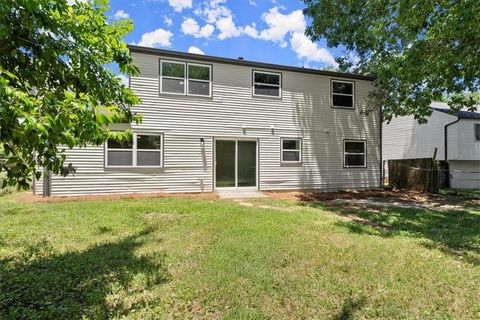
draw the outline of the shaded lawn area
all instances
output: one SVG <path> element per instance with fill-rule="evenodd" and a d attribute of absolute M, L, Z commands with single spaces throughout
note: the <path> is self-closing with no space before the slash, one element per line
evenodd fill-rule
<path fill-rule="evenodd" d="M 247 207 L 233 201 L 168 198 L 145 198 L 27 204 L 18 203 L 19 194 L 0 196 L 0 318 L 23 319 L 127 318 L 142 319 L 175 318 L 274 319 L 425 318 L 447 318 L 478 319 L 480 315 L 480 207 L 468 206 L 463 210 L 441 212 L 415 209 L 371 208 L 340 206 L 332 207 L 320 202 L 265 199 L 249 200 L 254 206 Z"/>

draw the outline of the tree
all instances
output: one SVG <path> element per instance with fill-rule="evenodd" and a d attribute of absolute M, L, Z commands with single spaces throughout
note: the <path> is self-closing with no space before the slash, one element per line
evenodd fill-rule
<path fill-rule="evenodd" d="M 303 12 L 313 20 L 305 33 L 314 40 L 325 38 L 330 47 L 343 46 L 348 54 L 356 54 L 359 59 L 358 65 L 353 66 L 354 72 L 366 73 L 376 77 L 376 88 L 370 96 L 370 101 L 374 107 L 382 107 L 385 120 L 389 121 L 395 116 L 413 115 L 422 123 L 431 112 L 429 106 L 432 101 L 442 100 L 446 95 L 450 108 L 458 110 L 464 106 L 473 112 L 480 103 L 480 96 L 472 93 L 480 91 L 480 1 L 476 0 L 400 0 L 396 1 L 380 0 L 304 0 L 306 8 Z M 339 59 L 340 64 L 346 59 Z"/>
<path fill-rule="evenodd" d="M 0 172 L 5 176 L 3 185 L 17 185 L 24 188 L 28 187 L 33 175 L 39 179 L 41 175 L 41 168 L 65 175 L 75 170 L 71 165 L 65 166 L 65 149 L 91 144 L 98 145 L 110 138 L 121 140 L 127 138 L 130 133 L 114 133 L 107 128 L 112 123 L 139 121 L 139 117 L 130 112 L 130 106 L 138 103 L 139 99 L 105 65 L 112 63 L 118 65 L 120 72 L 128 75 L 137 73 L 138 69 L 134 66 L 123 38 L 133 28 L 131 20 L 108 22 L 104 13 L 108 8 L 108 1 L 78 1 L 70 6 L 66 0 L 8 0 L 0 2 Z"/>

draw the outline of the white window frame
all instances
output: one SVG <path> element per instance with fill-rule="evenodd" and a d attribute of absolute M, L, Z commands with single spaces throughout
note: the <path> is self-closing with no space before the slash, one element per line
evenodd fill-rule
<path fill-rule="evenodd" d="M 474 141 L 476 142 L 480 142 L 479 138 L 478 140 L 477 137 L 476 129 L 477 131 L 477 126 L 480 126 L 480 122 L 476 123 L 474 123 Z"/>
<path fill-rule="evenodd" d="M 164 94 L 177 95 L 186 95 L 186 86 L 187 88 L 186 80 L 187 72 L 186 67 L 186 63 L 181 61 L 171 60 L 161 59 L 160 62 L 160 93 Z M 169 63 L 179 64 L 183 64 L 184 70 L 184 76 L 183 78 L 177 77 L 163 76 L 163 64 L 164 62 Z M 183 93 L 165 92 L 163 91 L 163 78 L 169 79 L 182 80 L 184 81 L 183 89 Z"/>
<path fill-rule="evenodd" d="M 264 71 L 260 70 L 253 70 L 252 75 L 252 96 L 257 97 L 279 98 L 282 98 L 282 74 L 277 72 Z M 275 75 L 279 77 L 279 85 L 268 84 L 257 82 L 255 82 L 255 74 L 257 73 L 262 74 L 266 74 Z M 279 88 L 279 95 L 277 96 L 266 95 L 258 94 L 255 93 L 255 84 L 258 84 L 267 86 L 272 87 Z"/>
<path fill-rule="evenodd" d="M 280 151 L 281 163 L 294 164 L 298 164 L 302 163 L 302 148 L 303 146 L 302 139 L 300 138 L 282 137 L 280 140 Z M 299 152 L 299 160 L 297 161 L 288 160 L 284 160 L 284 151 L 292 151 Z M 283 142 L 286 140 L 294 140 L 299 142 L 299 149 L 284 149 L 283 146 Z"/>
<path fill-rule="evenodd" d="M 190 96 L 207 97 L 211 97 L 212 95 L 212 66 L 208 64 L 204 64 L 192 63 L 187 62 L 186 64 L 186 68 L 187 72 L 186 75 L 187 79 L 186 81 L 187 85 L 186 94 Z M 208 67 L 209 69 L 209 80 L 194 79 L 190 79 L 189 74 L 189 68 L 188 68 L 190 65 L 204 67 Z M 208 83 L 209 85 L 209 95 L 190 94 L 189 91 L 189 82 L 190 80 L 199 82 Z"/>
<path fill-rule="evenodd" d="M 164 59 L 160 59 L 160 93 L 162 94 L 190 96 L 201 97 L 212 97 L 213 83 L 212 70 L 212 65 L 209 64 L 193 63 L 185 61 L 172 60 Z M 209 70 L 209 76 L 210 80 L 190 79 L 193 81 L 203 82 L 209 84 L 209 95 L 205 95 L 193 94 L 188 93 L 189 89 L 189 70 L 188 66 L 191 65 L 203 67 L 207 67 Z M 170 63 L 181 64 L 184 68 L 184 78 L 177 77 L 163 76 L 163 62 Z M 183 93 L 165 92 L 163 89 L 163 78 L 169 79 L 180 80 L 184 80 Z"/>
<path fill-rule="evenodd" d="M 104 154 L 105 164 L 105 168 L 163 168 L 164 148 L 164 138 L 163 133 L 134 132 L 132 137 L 133 141 L 132 149 L 108 148 L 108 141 L 104 143 L 104 147 L 105 151 Z M 108 151 L 121 151 L 128 152 L 132 152 L 132 166 L 125 165 L 121 166 L 109 165 L 108 158 Z M 160 165 L 156 166 L 151 166 L 137 165 L 137 151 L 151 151 L 151 152 L 155 151 L 160 153 Z M 160 136 L 160 149 L 137 149 L 137 135 L 146 136 Z"/>
<path fill-rule="evenodd" d="M 367 147 L 366 140 L 365 140 L 346 139 L 343 143 L 343 156 L 344 168 L 366 168 L 367 166 Z M 364 157 L 364 164 L 362 165 L 347 165 L 346 162 L 346 156 L 348 155 L 363 155 Z M 346 152 L 346 142 L 363 143 L 364 147 L 364 152 L 360 153 L 356 152 Z"/>
<path fill-rule="evenodd" d="M 335 79 L 331 79 L 331 102 L 332 108 L 347 109 L 355 109 L 355 82 L 353 81 L 339 80 Z M 334 98 L 333 100 L 334 95 L 347 96 L 351 96 L 352 98 L 352 105 L 351 107 L 339 106 L 334 105 Z M 334 82 L 339 83 L 345 83 L 352 84 L 352 94 L 336 93 L 334 93 Z"/>

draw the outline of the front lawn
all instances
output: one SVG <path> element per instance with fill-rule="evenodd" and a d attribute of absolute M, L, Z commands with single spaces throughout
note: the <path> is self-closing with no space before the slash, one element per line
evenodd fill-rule
<path fill-rule="evenodd" d="M 368 208 L 329 206 L 319 202 L 299 202 L 292 200 L 261 199 L 238 202 L 227 200 L 164 198 L 142 198 L 54 203 L 19 203 L 22 193 L 0 196 L 0 318 L 25 319 L 123 318 L 144 319 L 175 318 L 272 319 L 427 318 L 476 319 L 480 318 L 480 208 L 474 204 L 447 211 L 434 211 L 419 209 Z"/>

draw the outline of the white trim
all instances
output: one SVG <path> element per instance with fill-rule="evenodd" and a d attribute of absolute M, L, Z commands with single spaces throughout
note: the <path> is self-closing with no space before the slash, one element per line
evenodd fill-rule
<path fill-rule="evenodd" d="M 252 96 L 257 97 L 281 98 L 282 98 L 282 73 L 265 71 L 261 70 L 252 70 Z M 255 74 L 257 73 L 275 75 L 279 77 L 279 85 L 256 82 L 255 81 Z M 277 96 L 268 95 L 256 94 L 255 91 L 255 84 L 258 84 L 271 87 L 279 88 L 279 95 Z"/>
<path fill-rule="evenodd" d="M 160 59 L 160 74 L 159 76 L 160 82 L 159 86 L 161 94 L 178 95 L 200 97 L 212 97 L 213 88 L 212 65 L 208 64 L 191 63 L 187 61 L 170 60 L 166 59 Z M 184 66 L 184 78 L 177 77 L 163 76 L 163 62 L 170 63 L 178 64 Z M 164 77 L 166 79 L 183 80 L 184 83 L 183 88 L 183 93 L 169 92 L 163 91 L 163 81 Z M 189 79 L 189 67 L 190 65 L 202 67 L 205 67 L 209 69 L 209 80 L 195 79 Z M 209 87 L 209 95 L 193 94 L 189 94 L 189 82 L 190 80 L 199 82 L 208 83 Z"/>
<path fill-rule="evenodd" d="M 104 168 L 123 168 L 125 169 L 130 168 L 163 168 L 164 148 L 164 138 L 163 133 L 141 132 L 134 132 L 132 135 L 133 142 L 132 144 L 132 148 L 128 149 L 114 148 L 108 148 L 108 140 L 104 144 Z M 108 151 L 115 151 L 132 152 L 132 165 L 127 165 L 117 166 L 108 164 Z M 158 152 L 160 157 L 160 165 L 156 166 L 148 165 L 149 166 L 137 165 L 137 151 Z M 155 136 L 160 137 L 160 149 L 137 149 L 137 135 L 144 136 Z"/>
<path fill-rule="evenodd" d="M 186 62 L 187 75 L 186 73 L 187 81 L 186 79 L 187 87 L 186 94 L 189 96 L 208 97 L 212 97 L 212 65 L 206 64 L 202 64 Z M 195 79 L 190 79 L 189 74 L 189 68 L 188 68 L 190 65 L 202 67 L 207 67 L 209 70 L 209 80 Z M 193 94 L 189 93 L 189 82 L 190 80 L 200 82 L 208 83 L 209 85 L 209 95 Z"/>
<path fill-rule="evenodd" d="M 162 94 L 181 95 L 186 95 L 186 88 L 187 84 L 186 83 L 186 72 L 187 72 L 186 68 L 186 64 L 187 63 L 173 60 L 160 59 L 160 93 Z M 163 76 L 163 62 L 164 62 L 183 65 L 184 67 L 184 76 L 183 78 L 177 77 Z M 184 82 L 183 87 L 183 94 L 182 93 L 168 92 L 164 92 L 163 89 L 163 78 L 169 79 L 182 80 L 182 78 Z"/>
<path fill-rule="evenodd" d="M 479 126 L 480 128 L 480 122 L 475 122 L 473 128 L 474 126 L 474 142 L 478 143 L 479 141 L 480 143 L 480 139 L 477 139 L 477 134 L 476 129 L 477 131 L 477 126 Z"/>
<path fill-rule="evenodd" d="M 365 140 L 364 140 L 345 139 L 343 143 L 343 164 L 344 168 L 366 168 L 367 166 L 367 145 Z M 346 142 L 361 143 L 364 145 L 364 150 L 362 153 L 352 152 L 346 152 L 345 150 Z M 347 165 L 346 162 L 346 156 L 348 155 L 363 155 L 364 157 L 364 164 L 362 165 Z"/>
<path fill-rule="evenodd" d="M 302 138 L 281 137 L 280 140 L 280 153 L 281 163 L 292 164 L 297 164 L 302 163 Z M 284 160 L 284 151 L 292 151 L 299 152 L 299 159 L 298 161 Z M 285 149 L 283 148 L 283 144 L 284 140 L 298 141 L 299 143 L 299 149 Z"/>
<path fill-rule="evenodd" d="M 259 141 L 257 138 L 241 137 L 238 138 L 234 137 L 214 137 L 213 140 L 213 145 L 212 145 L 214 157 L 213 180 L 213 186 L 214 190 L 218 189 L 223 190 L 259 190 Z M 221 141 L 235 141 L 235 187 L 216 187 L 216 167 L 217 159 L 216 142 L 220 140 Z M 252 141 L 256 143 L 255 171 L 255 186 L 238 186 L 238 141 Z"/>
<path fill-rule="evenodd" d="M 331 102 L 332 108 L 351 109 L 355 109 L 355 82 L 353 81 L 341 80 L 331 79 Z M 352 94 L 338 93 L 334 93 L 333 88 L 333 86 L 334 82 L 352 84 Z M 334 105 L 333 98 L 334 95 L 345 96 L 351 96 L 352 98 L 352 105 L 351 107 L 345 106 L 338 106 Z"/>

